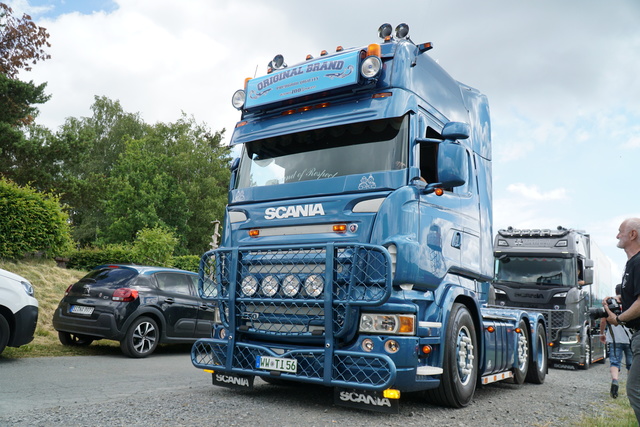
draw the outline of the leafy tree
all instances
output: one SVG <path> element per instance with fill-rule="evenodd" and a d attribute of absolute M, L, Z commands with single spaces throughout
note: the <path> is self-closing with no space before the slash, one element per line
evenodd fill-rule
<path fill-rule="evenodd" d="M 212 134 L 206 127 L 183 115 L 181 119 L 171 124 L 156 123 L 145 138 L 127 141 L 127 148 L 112 172 L 114 193 L 106 203 L 105 210 L 110 226 L 101 234 L 103 242 L 116 243 L 131 241 L 141 228 L 161 226 L 175 230 L 180 242 L 178 249 L 179 254 L 200 253 L 206 250 L 211 232 L 211 221 L 222 217 L 226 200 L 226 192 L 229 179 L 228 163 L 229 148 L 221 145 L 223 131 Z"/>
<path fill-rule="evenodd" d="M 47 40 L 49 36 L 45 28 L 37 26 L 32 20 L 30 16 L 25 14 L 21 19 L 16 19 L 12 14 L 12 9 L 4 3 L 0 3 L 0 73 L 10 78 L 15 78 L 20 69 L 24 68 L 27 72 L 31 70 L 31 65 L 37 63 L 37 61 L 50 59 L 50 55 L 45 53 L 44 48 L 52 46 Z"/>
<path fill-rule="evenodd" d="M 32 123 L 38 111 L 33 105 L 45 103 L 50 97 L 44 93 L 46 84 L 36 85 L 32 82 L 25 82 L 15 79 L 20 69 L 30 70 L 33 63 L 50 58 L 44 53 L 43 46 L 50 46 L 46 39 L 50 36 L 44 28 L 38 27 L 27 14 L 18 20 L 11 15 L 12 11 L 6 4 L 0 2 L 0 175 L 24 184 L 39 178 L 28 174 L 38 173 L 42 166 L 42 161 L 46 159 L 47 164 L 52 164 L 52 159 L 48 157 L 49 153 L 25 138 L 23 134 L 24 127 Z"/>
<path fill-rule="evenodd" d="M 91 117 L 68 118 L 57 134 L 59 149 L 68 148 L 63 154 L 65 158 L 63 176 L 57 188 L 63 195 L 62 200 L 71 207 L 70 215 L 73 226 L 74 237 L 82 246 L 96 242 L 101 232 L 108 228 L 109 222 L 105 212 L 106 202 L 117 188 L 118 183 L 113 175 L 113 168 L 125 151 L 127 140 L 141 138 L 148 133 L 150 126 L 144 123 L 139 115 L 125 112 L 119 101 L 113 101 L 105 97 L 96 96 L 91 109 L 93 113 Z M 131 233 L 131 238 L 125 241 L 131 242 L 135 234 Z"/>

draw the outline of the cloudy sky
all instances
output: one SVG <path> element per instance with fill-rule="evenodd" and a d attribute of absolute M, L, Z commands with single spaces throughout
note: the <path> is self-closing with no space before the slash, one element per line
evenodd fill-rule
<path fill-rule="evenodd" d="M 533 0 L 405 0 L 398 2 L 371 0 L 364 2 L 328 0 L 313 3 L 299 0 L 5 0 L 18 16 L 25 11 L 50 33 L 52 59 L 35 66 L 33 71 L 20 73 L 20 79 L 46 83 L 52 99 L 40 109 L 39 123 L 55 131 L 67 117 L 89 116 L 94 95 L 119 100 L 127 112 L 138 112 L 147 123 L 177 121 L 182 111 L 216 130 L 224 128 L 231 132 L 240 115 L 230 104 L 232 93 L 243 85 L 244 78 L 266 73 L 266 64 L 279 52 L 289 65 L 302 62 L 308 52 L 316 56 L 321 50 L 364 45 L 377 41 L 377 29 L 381 23 L 408 23 L 413 42 L 431 41 L 435 48 L 429 52 L 453 77 L 488 95 L 492 112 L 494 168 L 494 230 L 511 226 L 519 228 L 555 228 L 559 225 L 588 231 L 614 264 L 614 278 L 617 282 L 627 257 L 616 246 L 617 229 L 623 218 L 640 215 L 640 7 L 638 0 Z"/>

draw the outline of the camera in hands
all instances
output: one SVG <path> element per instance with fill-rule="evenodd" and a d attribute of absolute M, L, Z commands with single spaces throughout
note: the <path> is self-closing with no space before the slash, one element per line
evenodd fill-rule
<path fill-rule="evenodd" d="M 608 314 L 604 308 L 604 307 L 589 308 L 589 314 L 592 319 L 607 318 Z M 618 301 L 613 298 L 609 298 L 606 302 L 609 309 L 613 314 L 618 315 L 622 313 L 622 308 Z"/>

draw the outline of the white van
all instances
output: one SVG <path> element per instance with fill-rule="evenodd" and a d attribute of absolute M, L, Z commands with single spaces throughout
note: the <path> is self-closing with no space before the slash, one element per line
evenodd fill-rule
<path fill-rule="evenodd" d="M 34 292 L 33 287 L 28 280 L 20 276 L 0 268 L 0 354 L 3 352 L 6 346 L 17 347 L 27 344 L 33 340 L 38 317 L 38 302 L 34 296 Z"/>

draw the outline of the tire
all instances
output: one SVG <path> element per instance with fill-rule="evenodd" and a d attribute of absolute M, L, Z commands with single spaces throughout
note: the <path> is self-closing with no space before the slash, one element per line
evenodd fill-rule
<path fill-rule="evenodd" d="M 152 318 L 143 316 L 135 320 L 128 329 L 124 339 L 120 343 L 121 350 L 126 356 L 134 358 L 143 358 L 148 356 L 154 352 L 157 347 L 160 337 L 160 332 L 156 322 Z"/>
<path fill-rule="evenodd" d="M 516 384 L 523 384 L 528 373 L 531 349 L 528 330 L 529 329 L 528 325 L 524 319 L 521 319 L 518 328 L 520 329 L 520 333 L 518 333 L 515 355 L 516 361 L 515 360 L 516 365 L 514 369 L 514 375 L 513 379 Z"/>
<path fill-rule="evenodd" d="M 542 384 L 544 382 L 548 368 L 548 350 L 546 332 L 540 323 L 537 328 L 535 341 L 537 350 L 535 354 L 532 350 L 530 353 L 530 362 L 528 371 L 526 377 L 527 382 L 535 384 Z"/>
<path fill-rule="evenodd" d="M 427 399 L 438 404 L 456 408 L 467 406 L 471 401 L 475 391 L 478 377 L 477 337 L 474 322 L 467 307 L 459 303 L 455 303 L 452 308 L 449 319 L 447 323 L 444 347 L 443 373 L 439 387 L 425 392 Z"/>
<path fill-rule="evenodd" d="M 585 343 L 583 347 L 584 357 L 584 364 L 578 365 L 583 370 L 588 370 L 590 367 L 592 355 L 591 354 L 590 337 L 586 326 L 583 327 L 582 338 L 583 342 Z"/>
<path fill-rule="evenodd" d="M 3 352 L 7 345 L 10 337 L 10 331 L 8 322 L 2 314 L 0 314 L 0 354 Z"/>
<path fill-rule="evenodd" d="M 94 341 L 93 338 L 87 336 L 69 333 L 70 332 L 66 332 L 58 331 L 58 338 L 62 345 L 67 346 L 88 346 Z"/>

